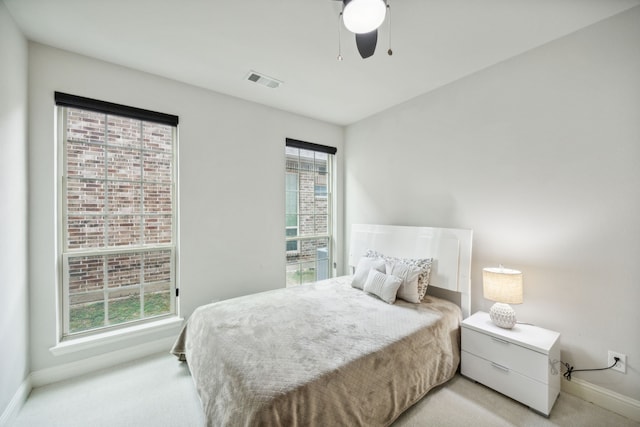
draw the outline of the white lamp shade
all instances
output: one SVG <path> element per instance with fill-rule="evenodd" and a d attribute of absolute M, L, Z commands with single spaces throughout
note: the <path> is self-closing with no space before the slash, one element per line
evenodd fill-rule
<path fill-rule="evenodd" d="M 516 270 L 501 268 L 485 268 L 483 271 L 483 294 L 485 298 L 494 301 L 507 304 L 521 304 L 523 301 L 523 276 L 521 272 Z"/>
<path fill-rule="evenodd" d="M 343 21 L 346 28 L 350 31 L 356 33 L 367 33 L 376 29 L 381 25 L 385 18 L 386 12 L 386 3 L 382 0 L 352 0 L 344 6 L 343 15 Z"/>

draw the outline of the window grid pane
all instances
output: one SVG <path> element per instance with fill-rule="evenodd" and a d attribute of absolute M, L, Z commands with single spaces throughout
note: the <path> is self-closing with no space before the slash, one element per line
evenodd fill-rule
<path fill-rule="evenodd" d="M 286 243 L 297 243 L 299 248 L 299 253 L 295 257 L 287 255 L 286 280 L 286 287 L 322 280 L 330 277 L 330 256 L 329 237 L 314 239 L 302 239 L 289 241 Z"/>
<path fill-rule="evenodd" d="M 68 249 L 73 250 L 93 248 L 100 248 L 104 247 L 105 241 L 105 218 L 101 215 L 69 215 L 67 219 L 66 236 Z"/>

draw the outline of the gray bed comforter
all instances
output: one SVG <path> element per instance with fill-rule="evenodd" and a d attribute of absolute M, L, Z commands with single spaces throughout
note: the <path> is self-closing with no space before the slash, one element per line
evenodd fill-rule
<path fill-rule="evenodd" d="M 435 386 L 443 383 L 454 375 L 459 363 L 459 330 L 461 311 L 452 303 L 428 296 L 420 305 L 399 300 L 391 305 L 349 285 L 351 278 L 345 276 L 308 285 L 265 292 L 210 304 L 198 308 L 189 319 L 171 352 L 187 362 L 193 377 L 209 426 L 383 426 L 391 424 L 398 416 Z"/>

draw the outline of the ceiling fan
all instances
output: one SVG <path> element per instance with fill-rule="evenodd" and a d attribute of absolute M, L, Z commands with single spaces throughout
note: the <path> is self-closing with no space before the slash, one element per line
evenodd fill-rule
<path fill-rule="evenodd" d="M 341 21 L 347 29 L 355 34 L 356 45 L 360 54 L 363 59 L 367 58 L 373 55 L 376 48 L 378 36 L 378 28 L 385 20 L 389 6 L 386 0 L 337 0 L 343 2 L 343 8 L 340 14 Z M 390 48 L 387 53 L 392 56 L 392 51 Z M 340 53 L 337 59 L 342 59 Z"/>

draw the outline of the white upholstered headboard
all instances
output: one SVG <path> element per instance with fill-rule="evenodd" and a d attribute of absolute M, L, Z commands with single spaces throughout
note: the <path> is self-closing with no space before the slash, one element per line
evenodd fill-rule
<path fill-rule="evenodd" d="M 472 230 L 441 228 L 381 225 L 363 224 L 352 224 L 349 254 L 349 266 L 355 267 L 360 259 L 369 249 L 378 251 L 384 255 L 403 258 L 433 258 L 429 288 L 434 287 L 448 291 L 459 293 L 460 299 L 459 304 L 466 319 L 470 314 L 471 285 L 470 280 L 472 237 Z M 435 291 L 436 296 L 443 296 Z"/>

